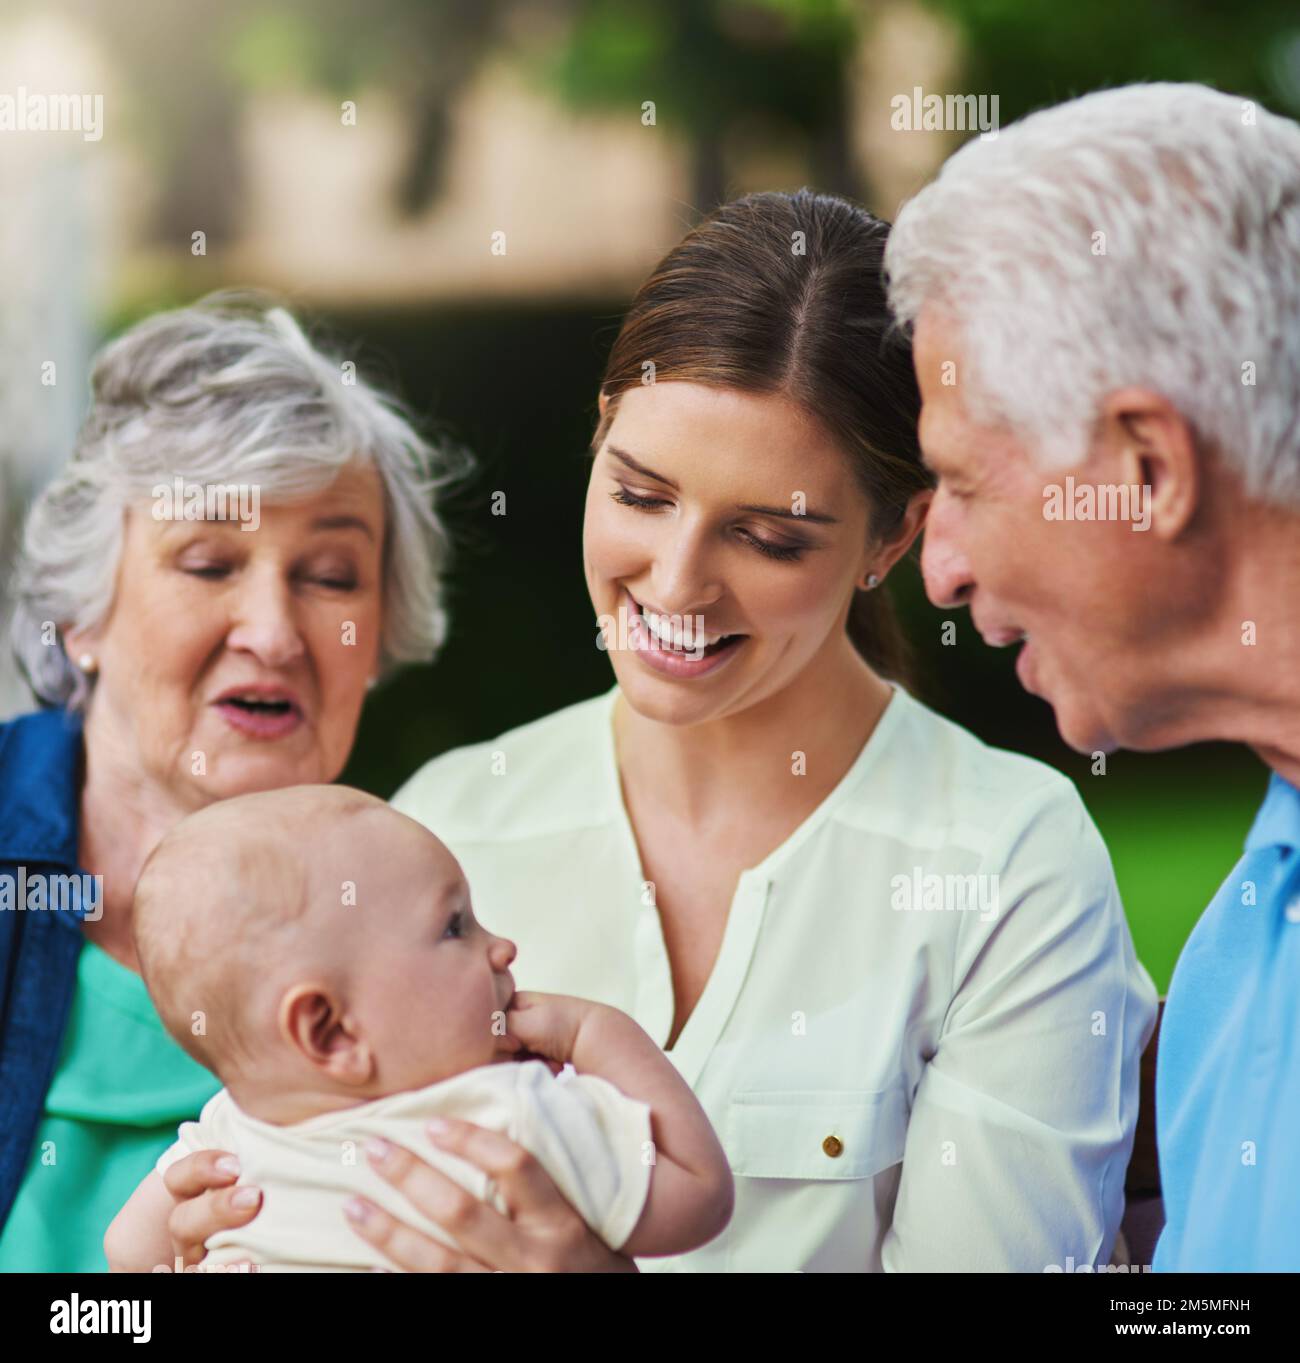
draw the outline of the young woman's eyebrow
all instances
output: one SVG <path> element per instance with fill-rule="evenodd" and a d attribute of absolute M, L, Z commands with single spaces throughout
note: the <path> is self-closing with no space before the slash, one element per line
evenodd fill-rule
<path fill-rule="evenodd" d="M 810 511 L 801 514 L 787 508 L 748 504 L 737 507 L 742 511 L 819 524 L 838 524 L 838 519 L 827 514 Z M 635 472 L 671 487 L 675 490 L 679 490 L 676 483 L 641 464 L 624 451 L 611 445 L 607 446 L 608 452 Z"/>
<path fill-rule="evenodd" d="M 796 512 L 789 508 L 755 505 L 741 505 L 738 510 L 788 519 L 798 522 L 809 522 L 819 524 L 837 524 L 839 519 L 830 515 L 812 511 Z"/>
<path fill-rule="evenodd" d="M 672 480 L 655 472 L 637 461 L 624 451 L 611 445 L 607 445 L 608 452 L 636 473 L 662 483 L 675 490 L 679 490 L 677 484 Z"/>

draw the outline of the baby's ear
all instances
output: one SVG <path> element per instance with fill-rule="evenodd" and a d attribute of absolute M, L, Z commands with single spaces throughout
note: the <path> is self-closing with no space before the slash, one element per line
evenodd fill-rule
<path fill-rule="evenodd" d="M 375 1058 L 354 1015 L 347 1014 L 329 987 L 318 982 L 305 982 L 289 987 L 282 998 L 279 1013 L 281 1035 L 300 1057 L 322 1074 L 327 1074 L 337 1082 L 360 1086 L 369 1082 L 375 1072 Z"/>

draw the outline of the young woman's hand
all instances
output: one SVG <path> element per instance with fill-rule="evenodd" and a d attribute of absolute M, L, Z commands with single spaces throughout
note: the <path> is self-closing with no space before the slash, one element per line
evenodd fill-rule
<path fill-rule="evenodd" d="M 261 1206 L 261 1191 L 247 1186 L 233 1187 L 238 1177 L 238 1163 L 231 1153 L 217 1150 L 203 1150 L 176 1161 L 162 1175 L 167 1188 L 177 1200 L 169 1221 L 175 1255 L 181 1259 L 183 1268 L 198 1264 L 206 1256 L 206 1240 L 220 1230 L 241 1226 L 253 1219 Z"/>
<path fill-rule="evenodd" d="M 403 1223 L 367 1199 L 355 1196 L 345 1208 L 354 1230 L 401 1269 L 420 1272 L 637 1272 L 634 1261 L 609 1249 L 575 1211 L 531 1153 L 502 1134 L 461 1120 L 445 1119 L 443 1133 L 429 1133 L 439 1148 L 479 1167 L 493 1179 L 510 1213 L 505 1215 L 408 1150 L 384 1141 L 378 1154 L 367 1152 L 372 1167 L 419 1211 L 444 1229 L 460 1248 L 452 1248 Z"/>

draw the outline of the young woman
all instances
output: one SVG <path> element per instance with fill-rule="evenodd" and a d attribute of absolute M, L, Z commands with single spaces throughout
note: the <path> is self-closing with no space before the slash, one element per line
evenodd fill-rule
<path fill-rule="evenodd" d="M 601 390 L 583 542 L 587 583 L 618 684 L 610 692 L 426 765 L 394 800 L 435 830 L 463 862 L 482 922 L 518 943 L 517 987 L 593 998 L 628 1011 L 668 1050 L 710 1114 L 736 1174 L 736 1214 L 718 1240 L 686 1257 L 638 1266 L 710 1270 L 1021 1269 L 1107 1260 L 1119 1225 L 1137 1105 L 1138 1061 L 1154 1021 L 1155 989 L 1135 957 L 1107 855 L 1071 783 L 1043 764 L 990 748 L 917 702 L 901 684 L 901 644 L 880 585 L 919 533 L 931 491 L 915 437 L 918 401 L 907 344 L 891 330 L 880 271 L 888 227 L 843 200 L 807 193 L 754 195 L 720 209 L 671 252 L 638 293 L 613 349 Z M 390 1150 L 375 1163 L 462 1246 L 452 1253 L 365 1203 L 349 1208 L 360 1232 L 403 1267 L 441 1270 L 629 1267 L 590 1234 L 536 1166 L 506 1137 L 457 1123 L 439 1142 L 493 1174 L 511 1216 L 469 1198 L 411 1151 Z M 193 1256 L 207 1231 L 249 1217 L 228 1205 L 229 1188 L 181 1204 L 173 1225 Z M 197 1167 L 177 1178 L 181 1196 L 218 1183 Z"/>

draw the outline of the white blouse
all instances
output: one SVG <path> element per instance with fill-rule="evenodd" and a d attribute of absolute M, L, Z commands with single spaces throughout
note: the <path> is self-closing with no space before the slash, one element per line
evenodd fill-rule
<path fill-rule="evenodd" d="M 1046 765 L 987 745 L 897 688 L 875 730 L 838 786 L 782 845 L 739 877 L 716 965 L 670 1056 L 714 1122 L 736 1178 L 735 1217 L 721 1237 L 688 1255 L 637 1261 L 641 1270 L 1025 1270 L 1108 1261 L 1124 1208 L 1123 1186 L 1136 1123 L 1140 1056 L 1154 1024 L 1157 991 L 1135 954 L 1106 850 L 1072 783 Z M 669 1036 L 675 1004 L 664 937 L 621 796 L 612 727 L 616 690 L 428 763 L 398 792 L 393 805 L 430 827 L 462 862 L 480 921 L 517 943 L 516 986 L 591 998 L 625 1010 L 662 1046 Z"/>

